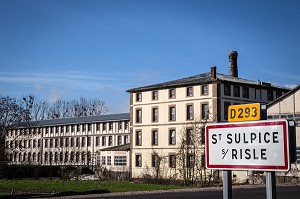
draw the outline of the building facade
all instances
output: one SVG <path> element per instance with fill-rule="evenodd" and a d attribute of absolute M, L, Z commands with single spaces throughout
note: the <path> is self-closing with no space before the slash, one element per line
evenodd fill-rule
<path fill-rule="evenodd" d="M 296 132 L 300 132 L 300 85 L 299 85 L 292 90 L 281 97 L 272 102 L 267 105 L 267 109 L 268 119 L 279 119 L 281 118 L 295 121 L 296 131 Z M 297 158 L 297 163 L 300 163 L 300 134 L 296 133 Z"/>
<path fill-rule="evenodd" d="M 243 79 L 238 77 L 237 60 L 237 52 L 231 51 L 228 55 L 230 64 L 229 71 L 230 75 L 219 74 L 216 67 L 211 67 L 210 72 L 190 77 L 128 90 L 130 94 L 130 126 L 132 133 L 131 148 L 132 160 L 131 162 L 132 178 L 140 178 L 146 175 L 151 175 L 151 169 L 154 173 L 157 167 L 158 159 L 163 159 L 164 166 L 158 165 L 165 169 L 164 173 L 169 175 L 163 177 L 169 178 L 178 177 L 181 172 L 179 166 L 183 161 L 186 167 L 198 161 L 200 167 L 205 167 L 204 148 L 204 127 L 206 123 L 215 122 L 227 122 L 228 112 L 228 106 L 237 104 L 258 103 L 267 104 L 290 90 L 288 89 L 272 85 L 268 83 Z M 196 155 L 202 157 L 198 160 L 195 159 L 195 154 L 185 154 L 186 160 L 178 156 L 182 147 L 182 141 L 186 140 L 186 145 L 190 145 L 189 141 L 196 135 L 197 130 L 202 138 L 198 139 L 196 145 L 197 151 Z"/>
<path fill-rule="evenodd" d="M 40 165 L 44 166 L 57 165 L 70 165 L 93 166 L 101 162 L 102 157 L 97 156 L 97 151 L 111 147 L 125 145 L 130 142 L 129 121 L 129 116 L 128 112 L 123 114 L 118 114 L 72 118 L 68 118 L 48 120 L 44 120 L 31 123 L 30 127 L 19 127 L 14 129 L 10 129 L 7 133 L 5 142 L 6 148 L 6 158 L 10 164 L 19 165 Z"/>

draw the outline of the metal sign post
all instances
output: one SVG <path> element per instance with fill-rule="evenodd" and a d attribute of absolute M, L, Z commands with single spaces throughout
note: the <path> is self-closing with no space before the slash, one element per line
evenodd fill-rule
<path fill-rule="evenodd" d="M 223 199 L 232 199 L 232 170 L 239 170 L 266 171 L 266 185 L 267 199 L 276 199 L 276 180 L 275 171 L 288 171 L 290 168 L 289 126 L 287 120 L 266 120 L 267 112 L 266 105 L 254 104 L 244 104 L 246 105 L 229 106 L 228 113 L 229 123 L 218 123 L 206 125 L 205 136 L 206 168 L 211 169 L 218 169 L 223 170 Z M 261 120 L 259 121 L 252 121 L 254 120 Z"/>
<path fill-rule="evenodd" d="M 223 199 L 232 199 L 232 171 L 228 170 L 223 170 Z"/>

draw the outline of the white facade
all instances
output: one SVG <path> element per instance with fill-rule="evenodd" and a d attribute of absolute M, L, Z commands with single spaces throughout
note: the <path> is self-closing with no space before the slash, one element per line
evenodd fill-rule
<path fill-rule="evenodd" d="M 285 95 L 274 101 L 269 104 L 268 103 L 267 109 L 268 119 L 277 119 L 282 118 L 286 119 L 293 120 L 295 121 L 296 129 L 296 145 L 298 149 L 298 164 L 300 160 L 300 133 L 299 135 L 300 129 L 300 85 L 299 85 L 291 91 L 289 92 Z"/>
<path fill-rule="evenodd" d="M 40 121 L 35 123 L 29 128 L 18 128 L 9 130 L 6 136 L 6 157 L 10 164 L 50 165 L 73 165 L 94 166 L 97 162 L 96 151 L 106 148 L 116 146 L 127 144 L 130 142 L 129 123 L 129 114 L 118 114 L 114 115 L 97 116 L 78 118 L 69 118 L 50 120 Z"/>
<path fill-rule="evenodd" d="M 140 178 L 144 175 L 151 174 L 151 170 L 155 170 L 155 155 L 158 155 L 167 161 L 164 161 L 165 177 L 176 176 L 178 172 L 176 164 L 179 162 L 175 160 L 178 153 L 183 134 L 191 128 L 193 132 L 196 123 L 200 128 L 204 128 L 205 122 L 227 122 L 227 111 L 229 105 L 253 103 L 268 103 L 288 91 L 288 89 L 279 88 L 268 84 L 241 79 L 216 73 L 212 67 L 211 72 L 197 76 L 182 79 L 164 83 L 128 90 L 130 94 L 130 108 L 132 136 L 131 146 L 132 162 L 131 160 L 132 172 L 132 178 Z M 200 141 L 196 148 L 200 153 L 199 155 L 204 157 L 204 141 Z M 200 158 L 201 164 L 204 168 L 205 163 L 204 158 Z M 242 175 L 246 175 L 244 171 Z"/>

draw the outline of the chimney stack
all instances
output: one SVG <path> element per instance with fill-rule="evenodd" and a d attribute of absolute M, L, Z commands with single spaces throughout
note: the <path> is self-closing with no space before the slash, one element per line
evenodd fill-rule
<path fill-rule="evenodd" d="M 230 67 L 230 76 L 233 77 L 238 77 L 238 70 L 237 61 L 238 53 L 235 51 L 230 51 L 228 54 L 229 61 Z"/>
<path fill-rule="evenodd" d="M 211 77 L 212 79 L 216 79 L 216 69 L 217 67 L 216 66 L 212 66 L 211 69 L 211 73 L 210 71 Z"/>

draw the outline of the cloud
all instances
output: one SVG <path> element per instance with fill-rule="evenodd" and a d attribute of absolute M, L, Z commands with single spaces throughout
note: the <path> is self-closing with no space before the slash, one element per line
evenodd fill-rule
<path fill-rule="evenodd" d="M 0 72 L 0 82 L 8 84 L 12 84 L 16 86 L 22 86 L 31 87 L 35 89 L 39 90 L 43 89 L 47 87 L 54 87 L 80 89 L 85 89 L 96 90 L 114 86 L 122 86 L 122 83 L 126 78 L 131 79 L 132 74 L 128 73 L 117 73 L 105 74 L 89 73 L 85 71 L 61 71 L 54 73 L 42 73 L 36 72 L 20 73 L 4 72 Z"/>

